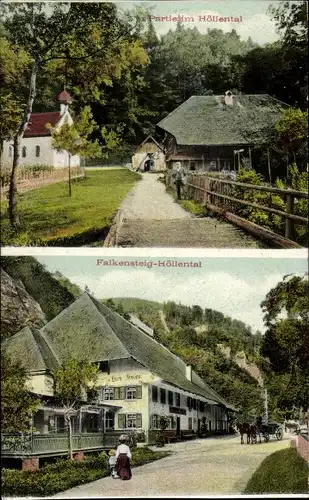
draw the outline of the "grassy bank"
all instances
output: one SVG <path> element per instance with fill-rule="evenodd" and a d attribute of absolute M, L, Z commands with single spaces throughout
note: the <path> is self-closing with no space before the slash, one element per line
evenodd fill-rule
<path fill-rule="evenodd" d="M 27 496 L 45 496 L 52 495 L 89 482 L 109 476 L 106 454 L 102 453 L 98 456 L 92 456 L 88 457 L 82 462 L 61 459 L 54 464 L 45 466 L 35 472 L 6 469 L 2 469 L 1 482 L 2 496 L 10 497 Z M 133 467 L 139 466 L 167 456 L 169 452 L 157 451 L 155 452 L 146 447 L 142 447 L 132 451 L 132 463 Z"/>
<path fill-rule="evenodd" d="M 306 463 L 300 456 L 296 450 L 292 448 L 287 448 L 271 454 L 262 462 L 249 481 L 244 491 L 244 494 L 261 494 L 265 493 L 290 494 L 303 494 L 308 493 L 308 467 Z"/>
<path fill-rule="evenodd" d="M 18 198 L 18 210 L 21 221 L 21 227 L 18 233 L 12 234 L 8 228 L 7 217 L 7 199 L 1 203 L 2 228 L 2 245 L 16 245 L 47 244 L 62 237 L 65 245 L 65 239 L 73 238 L 83 233 L 99 231 L 110 225 L 114 215 L 122 201 L 140 177 L 138 174 L 125 169 L 119 170 L 100 170 L 86 171 L 86 177 L 72 182 L 72 196 L 68 197 L 68 182 L 60 182 L 21 194 Z"/>

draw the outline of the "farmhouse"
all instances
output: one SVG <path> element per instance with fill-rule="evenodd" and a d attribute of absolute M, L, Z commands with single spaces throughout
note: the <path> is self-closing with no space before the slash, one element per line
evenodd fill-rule
<path fill-rule="evenodd" d="M 52 450 L 54 454 L 67 447 L 63 415 L 60 408 L 55 408 L 53 401 L 53 372 L 68 356 L 99 364 L 98 395 L 95 401 L 86 401 L 73 420 L 73 427 L 76 437 L 85 438 L 84 448 L 100 449 L 111 443 L 109 437 L 132 431 L 142 435 L 145 442 L 154 442 L 161 415 L 168 417 L 169 425 L 167 432 L 181 438 L 186 434 L 193 435 L 203 427 L 210 433 L 228 433 L 228 411 L 235 410 L 188 366 L 153 337 L 153 331 L 133 317 L 134 325 L 88 294 L 84 294 L 40 330 L 27 327 L 6 341 L 4 347 L 12 358 L 20 360 L 30 376 L 28 390 L 41 397 L 42 404 L 39 411 L 35 414 L 33 423 L 36 430 L 37 454 Z M 64 440 L 60 447 L 61 432 Z"/>
<path fill-rule="evenodd" d="M 148 136 L 137 149 L 132 157 L 132 168 L 136 171 L 156 171 L 158 172 L 166 170 L 165 157 L 163 148 L 152 136 Z"/>
<path fill-rule="evenodd" d="M 184 168 L 194 171 L 208 171 L 237 170 L 240 163 L 252 167 L 252 157 L 255 153 L 255 148 L 265 142 L 268 127 L 273 126 L 280 117 L 287 105 L 266 94 L 256 95 L 234 95 L 228 90 L 224 96 L 192 96 L 157 124 L 157 137 L 161 139 L 166 157 L 167 168 L 172 168 L 175 162 L 180 162 Z"/>
<path fill-rule="evenodd" d="M 20 157 L 20 166 L 26 166 L 43 165 L 63 168 L 68 166 L 69 162 L 69 154 L 65 151 L 58 151 L 52 147 L 52 138 L 50 130 L 46 126 L 49 124 L 58 129 L 65 124 L 73 125 L 73 119 L 69 111 L 69 106 L 72 102 L 71 96 L 64 89 L 56 98 L 61 110 L 57 111 L 38 113 L 32 113 L 29 124 L 25 132 L 21 142 Z M 13 159 L 13 145 L 12 141 L 5 141 L 3 149 L 3 165 L 11 168 Z M 71 159 L 71 166 L 75 167 L 80 165 L 80 156 L 73 156 Z"/>

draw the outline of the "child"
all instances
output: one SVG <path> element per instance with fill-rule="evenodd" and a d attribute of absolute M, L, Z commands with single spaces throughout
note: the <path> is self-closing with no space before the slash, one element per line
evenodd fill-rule
<path fill-rule="evenodd" d="M 108 454 L 109 456 L 108 465 L 109 463 L 109 468 L 111 475 L 113 478 L 117 478 L 117 474 L 115 470 L 116 462 L 116 451 L 115 449 L 111 449 Z"/>

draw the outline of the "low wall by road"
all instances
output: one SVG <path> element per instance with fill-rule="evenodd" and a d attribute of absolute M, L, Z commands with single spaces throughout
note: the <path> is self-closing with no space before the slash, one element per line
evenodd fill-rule
<path fill-rule="evenodd" d="M 297 449 L 298 452 L 307 463 L 309 467 L 309 439 L 308 434 L 301 434 L 291 440 L 291 446 L 296 449 Z"/>

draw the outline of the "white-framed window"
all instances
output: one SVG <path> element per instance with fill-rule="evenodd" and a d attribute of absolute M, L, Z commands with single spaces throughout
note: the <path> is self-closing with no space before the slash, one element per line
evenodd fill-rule
<path fill-rule="evenodd" d="M 153 414 L 151 420 L 151 425 L 152 429 L 154 429 L 155 430 L 160 428 L 160 419 L 159 415 L 155 414 Z"/>
<path fill-rule="evenodd" d="M 142 414 L 138 413 L 136 414 L 118 414 L 118 428 L 121 429 L 142 428 Z"/>
<path fill-rule="evenodd" d="M 40 146 L 38 145 L 36 145 L 35 149 L 35 153 L 36 157 L 40 157 L 41 149 L 40 151 Z"/>
<path fill-rule="evenodd" d="M 26 146 L 23 146 L 22 149 L 22 157 L 25 158 L 26 158 L 27 154 L 27 150 Z"/>
<path fill-rule="evenodd" d="M 136 391 L 136 387 L 132 386 L 126 388 L 126 399 L 136 399 L 137 397 Z"/>
<path fill-rule="evenodd" d="M 127 428 L 136 428 L 136 414 L 128 414 L 127 417 Z"/>
<path fill-rule="evenodd" d="M 105 400 L 114 400 L 115 398 L 114 399 L 115 394 L 114 393 L 114 388 L 112 387 L 108 387 L 110 388 L 102 388 L 102 399 Z"/>

